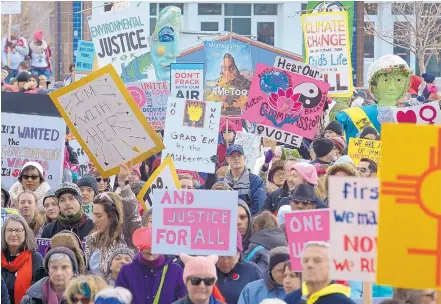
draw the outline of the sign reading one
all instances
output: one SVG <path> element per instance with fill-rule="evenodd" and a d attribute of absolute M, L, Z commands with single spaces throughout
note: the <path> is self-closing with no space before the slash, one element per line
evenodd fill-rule
<path fill-rule="evenodd" d="M 161 151 L 165 147 L 160 139 L 132 98 L 112 66 L 109 65 L 70 85 L 60 89 L 50 94 L 52 100 L 72 132 L 100 173 L 103 178 L 119 173 L 119 164 L 130 162 L 136 164 Z"/>
<path fill-rule="evenodd" d="M 170 96 L 177 98 L 180 98 L 196 100 L 203 100 L 204 74 L 204 63 L 170 63 L 170 71 L 171 75 L 170 80 Z"/>
<path fill-rule="evenodd" d="M 235 256 L 237 252 L 237 191 L 222 191 L 214 190 L 210 191 L 200 190 L 187 191 L 183 190 L 158 190 L 153 197 L 153 238 L 152 253 L 159 254 L 177 254 L 184 252 L 193 255 L 208 255 L 213 254 L 223 256 Z"/>

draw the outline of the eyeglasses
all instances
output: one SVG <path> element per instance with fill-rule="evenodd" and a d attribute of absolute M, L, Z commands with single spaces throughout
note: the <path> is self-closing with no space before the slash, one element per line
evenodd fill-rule
<path fill-rule="evenodd" d="M 5 230 L 7 234 L 11 234 L 15 232 L 17 234 L 21 234 L 25 231 L 24 230 L 23 228 L 6 228 Z"/>
<path fill-rule="evenodd" d="M 363 168 L 357 168 L 358 171 L 362 173 L 366 173 L 370 171 L 369 169 Z"/>
<path fill-rule="evenodd" d="M 23 174 L 22 177 L 22 179 L 27 180 L 31 179 L 35 181 L 36 180 L 40 177 L 37 175 L 27 175 Z"/>
<path fill-rule="evenodd" d="M 198 286 L 203 281 L 206 286 L 212 286 L 215 282 L 215 278 L 200 278 L 192 277 L 187 279 L 190 280 L 192 285 L 194 286 Z"/>
<path fill-rule="evenodd" d="M 83 304 L 87 304 L 90 303 L 90 298 L 88 297 L 81 296 L 81 298 L 78 297 L 74 295 L 72 295 L 70 299 L 72 303 L 77 303 L 79 302 Z"/>
<path fill-rule="evenodd" d="M 109 178 L 105 178 L 103 179 L 100 177 L 96 177 L 98 178 L 95 178 L 97 183 L 98 183 L 102 181 L 103 181 L 107 183 L 109 180 Z"/>
<path fill-rule="evenodd" d="M 285 177 L 285 172 L 283 171 L 279 172 L 278 172 L 274 174 L 274 176 L 281 177 Z"/>

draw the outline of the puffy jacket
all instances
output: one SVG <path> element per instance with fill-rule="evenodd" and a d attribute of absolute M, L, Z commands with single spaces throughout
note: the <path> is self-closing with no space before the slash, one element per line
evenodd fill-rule
<path fill-rule="evenodd" d="M 10 304 L 10 301 L 8 291 L 5 283 L 2 277 L 1 280 L 1 303 L 4 304 Z"/>
<path fill-rule="evenodd" d="M 251 304 L 260 303 L 265 299 L 271 298 L 275 298 L 284 299 L 286 295 L 282 285 L 279 284 L 274 281 L 269 274 L 268 270 L 265 274 L 264 279 L 252 282 L 246 285 L 242 291 L 239 299 L 238 304 Z"/>
<path fill-rule="evenodd" d="M 269 251 L 276 247 L 281 246 L 287 246 L 287 242 L 284 234 L 280 227 L 270 227 L 258 231 L 253 234 L 250 239 L 250 243 L 247 249 L 244 254 L 244 258 L 248 261 L 250 261 L 258 265 L 264 273 L 268 269 L 269 257 Z"/>
<path fill-rule="evenodd" d="M 50 277 L 46 277 L 42 279 L 33 284 L 26 292 L 26 294 L 23 298 L 21 302 L 21 304 L 43 304 L 43 290 L 42 292 L 43 285 L 49 278 Z M 60 304 L 64 304 L 67 302 L 63 299 Z M 50 304 L 57 304 L 55 303 L 47 303 Z"/>
<path fill-rule="evenodd" d="M 286 180 L 285 182 L 281 188 L 276 190 L 267 197 L 264 203 L 264 210 L 267 210 L 274 214 L 279 210 L 280 206 L 284 205 L 288 203 L 287 197 L 289 196 L 289 190 Z"/>

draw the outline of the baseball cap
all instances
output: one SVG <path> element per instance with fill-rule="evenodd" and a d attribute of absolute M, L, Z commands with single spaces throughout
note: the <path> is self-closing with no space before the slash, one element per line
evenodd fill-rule
<path fill-rule="evenodd" d="M 227 158 L 231 153 L 236 152 L 234 151 L 241 153 L 243 155 L 244 155 L 244 151 L 242 146 L 240 145 L 230 145 L 227 150 L 226 153 Z"/>

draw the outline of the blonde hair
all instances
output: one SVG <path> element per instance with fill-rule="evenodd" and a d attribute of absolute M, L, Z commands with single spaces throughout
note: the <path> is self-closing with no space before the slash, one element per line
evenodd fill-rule
<path fill-rule="evenodd" d="M 256 232 L 266 228 L 279 227 L 279 223 L 276 217 L 270 212 L 266 210 L 260 214 L 255 217 L 253 221 L 253 231 Z"/>
<path fill-rule="evenodd" d="M 84 295 L 91 299 L 94 299 L 97 293 L 108 286 L 108 285 L 104 279 L 98 276 L 90 275 L 84 276 L 86 275 L 82 275 L 74 279 L 69 282 L 66 288 L 65 294 L 68 304 L 75 304 L 72 301 L 72 296 L 79 294 Z"/>
<path fill-rule="evenodd" d="M 152 210 L 153 212 L 152 208 L 148 208 L 150 209 L 145 210 L 141 218 L 142 218 L 142 225 L 143 227 L 147 227 L 149 220 L 152 216 Z"/>
<path fill-rule="evenodd" d="M 19 206 L 20 201 L 20 197 L 24 194 L 30 194 L 34 199 L 35 204 L 36 208 L 32 222 L 28 223 L 29 227 L 33 232 L 36 237 L 40 231 L 41 227 L 43 227 L 45 223 L 45 216 L 41 214 L 40 213 L 37 209 L 38 207 L 38 199 L 36 195 L 33 191 L 29 190 L 24 191 L 18 195 L 17 199 L 17 203 Z"/>
<path fill-rule="evenodd" d="M 230 191 L 234 190 L 228 185 L 229 184 L 223 181 L 218 181 L 220 182 L 216 182 L 212 187 L 211 190 L 219 190 Z"/>

